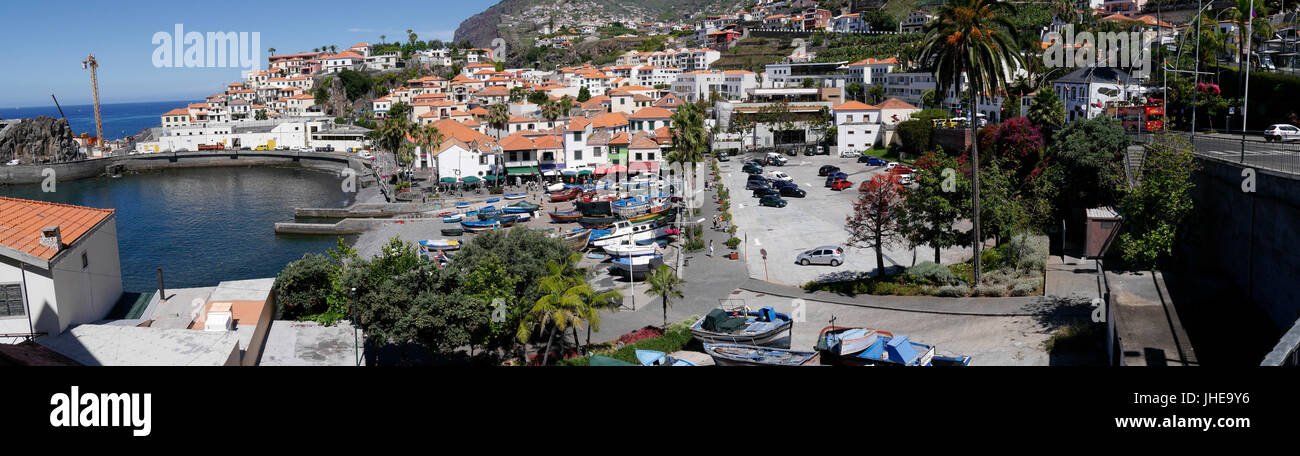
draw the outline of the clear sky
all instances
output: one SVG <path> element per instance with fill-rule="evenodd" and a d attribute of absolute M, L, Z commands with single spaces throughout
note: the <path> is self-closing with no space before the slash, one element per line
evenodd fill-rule
<path fill-rule="evenodd" d="M 89 104 L 92 98 L 89 71 L 83 70 L 80 62 L 93 52 L 100 65 L 98 73 L 101 103 L 164 101 L 196 99 L 224 90 L 225 85 L 240 79 L 241 68 L 155 68 L 153 61 L 157 45 L 151 42 L 156 32 L 174 33 L 175 23 L 183 24 L 185 32 L 260 32 L 260 67 L 265 68 L 268 48 L 276 48 L 277 54 L 305 51 L 334 44 L 340 51 L 360 42 L 375 43 L 385 34 L 388 41 L 405 40 L 406 30 L 411 29 L 422 39 L 451 40 L 459 22 L 487 8 L 498 0 L 440 0 L 385 2 L 319 0 L 290 2 L 277 0 L 197 2 L 186 0 L 156 1 L 5 1 L 0 18 L 0 108 L 52 105 L 51 92 L 65 105 Z"/>

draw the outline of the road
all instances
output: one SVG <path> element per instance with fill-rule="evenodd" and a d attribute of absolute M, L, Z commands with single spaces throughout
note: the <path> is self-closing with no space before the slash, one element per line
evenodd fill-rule
<path fill-rule="evenodd" d="M 1262 135 L 1248 133 L 1244 145 L 1244 163 L 1250 166 L 1269 169 L 1289 173 L 1300 173 L 1300 142 L 1273 143 L 1265 142 Z M 1243 143 L 1239 134 L 1216 134 L 1198 133 L 1194 139 L 1194 145 L 1199 155 L 1241 163 L 1243 156 Z M 1145 138 L 1135 137 L 1139 142 Z"/>

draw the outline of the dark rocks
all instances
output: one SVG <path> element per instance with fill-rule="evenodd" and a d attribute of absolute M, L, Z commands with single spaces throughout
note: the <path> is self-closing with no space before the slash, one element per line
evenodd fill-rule
<path fill-rule="evenodd" d="M 0 121 L 0 162 L 7 162 L 17 158 L 22 164 L 72 161 L 84 158 L 66 120 L 42 116 L 32 119 L 21 119 Z"/>

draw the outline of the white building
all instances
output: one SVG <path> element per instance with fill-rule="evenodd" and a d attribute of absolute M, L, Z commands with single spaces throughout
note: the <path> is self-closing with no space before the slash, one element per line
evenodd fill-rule
<path fill-rule="evenodd" d="M 694 71 L 680 74 L 671 86 L 672 93 L 683 100 L 690 102 L 696 102 L 702 99 L 708 99 L 714 91 L 721 95 L 723 91 L 723 79 L 721 73 L 705 71 Z"/>
<path fill-rule="evenodd" d="M 864 32 L 868 31 L 867 23 L 862 19 L 860 13 L 854 13 L 850 14 L 846 14 L 834 17 L 831 22 L 831 30 L 835 32 L 846 33 Z"/>
<path fill-rule="evenodd" d="M 1143 93 L 1142 87 L 1127 73 L 1119 69 L 1111 67 L 1084 67 L 1067 74 L 1053 82 L 1053 88 L 1065 106 L 1067 122 L 1082 118 L 1092 118 L 1103 113 L 1107 102 L 1128 100 L 1132 97 Z"/>
<path fill-rule="evenodd" d="M 928 24 L 937 18 L 927 11 L 921 10 L 916 10 L 909 13 L 900 24 L 900 31 L 904 33 L 919 33 L 924 32 L 925 28 Z"/>
<path fill-rule="evenodd" d="M 833 108 L 837 130 L 837 143 L 839 151 L 864 151 L 870 149 L 880 141 L 880 133 L 884 126 L 880 122 L 880 111 L 878 107 L 855 101 L 849 101 Z"/>
<path fill-rule="evenodd" d="M 104 318 L 123 294 L 114 210 L 92 208 L 0 197 L 0 326 L 0 334 L 23 334 L 40 333 L 58 335 L 73 325 L 93 322 Z M 0 339 L 0 343 L 18 343 L 21 338 Z"/>
<path fill-rule="evenodd" d="M 770 64 L 766 66 L 763 81 L 763 87 L 768 88 L 801 87 L 805 79 L 815 80 L 814 87 L 845 88 L 850 81 L 850 74 L 845 62 L 828 62 L 826 63 L 786 63 Z"/>

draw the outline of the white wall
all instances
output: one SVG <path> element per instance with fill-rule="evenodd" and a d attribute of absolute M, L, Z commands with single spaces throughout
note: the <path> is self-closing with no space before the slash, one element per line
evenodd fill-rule
<path fill-rule="evenodd" d="M 118 252 L 115 216 L 111 216 L 98 227 L 79 239 L 75 246 L 58 255 L 50 271 L 27 265 L 25 277 L 26 286 L 24 290 L 32 331 L 58 335 L 72 325 L 87 323 L 103 319 L 123 293 Z M 18 261 L 0 256 L 0 283 L 24 283 L 24 275 Z M 0 317 L 0 333 L 29 333 L 28 316 Z M 81 266 L 81 255 L 86 252 L 90 264 L 84 271 Z M 0 339 L 0 343 L 12 343 L 20 341 Z"/>

